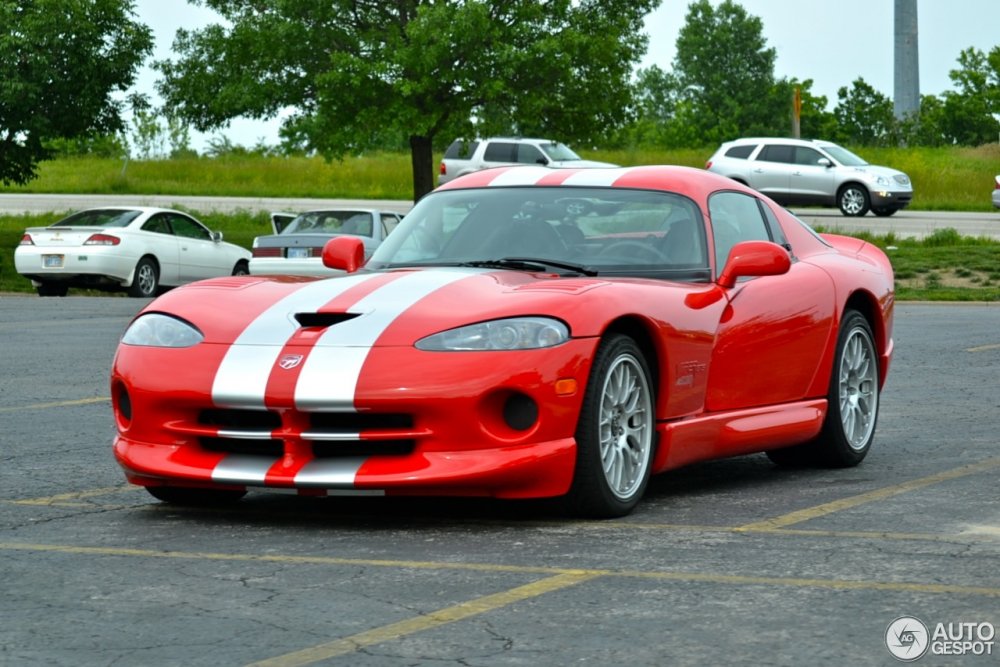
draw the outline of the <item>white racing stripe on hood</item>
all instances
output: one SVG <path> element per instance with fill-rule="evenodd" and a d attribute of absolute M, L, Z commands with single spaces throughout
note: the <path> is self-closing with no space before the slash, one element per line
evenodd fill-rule
<path fill-rule="evenodd" d="M 610 187 L 628 171 L 627 169 L 582 169 L 567 178 L 562 185 L 581 186 L 603 186 Z"/>
<path fill-rule="evenodd" d="M 297 408 L 308 410 L 353 410 L 355 390 L 361 369 L 373 344 L 399 316 L 418 302 L 439 289 L 459 280 L 484 271 L 471 271 L 466 269 L 417 270 L 373 291 L 348 310 L 365 314 L 329 328 L 319 339 L 304 363 L 296 388 L 295 403 Z"/>
<path fill-rule="evenodd" d="M 541 179 L 552 174 L 552 170 L 545 167 L 520 167 L 507 170 L 500 174 L 489 183 L 490 186 L 509 186 L 532 185 Z"/>
<path fill-rule="evenodd" d="M 219 407 L 264 407 L 266 385 L 272 369 L 283 347 L 299 327 L 293 316 L 296 312 L 311 312 L 315 311 L 347 290 L 373 278 L 375 274 L 358 274 L 330 280 L 323 280 L 308 284 L 276 302 L 255 319 L 237 338 L 226 353 L 214 379 L 212 391 L 213 402 Z"/>

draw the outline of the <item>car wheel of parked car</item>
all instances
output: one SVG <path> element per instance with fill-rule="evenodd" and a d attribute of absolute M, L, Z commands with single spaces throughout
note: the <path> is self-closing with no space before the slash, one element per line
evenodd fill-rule
<path fill-rule="evenodd" d="M 57 282 L 43 282 L 36 287 L 38 295 L 42 297 L 63 297 L 67 295 L 68 291 L 68 285 Z"/>
<path fill-rule="evenodd" d="M 887 217 L 892 215 L 900 209 L 893 207 L 873 207 L 872 211 L 876 216 L 883 217 Z"/>
<path fill-rule="evenodd" d="M 863 216 L 869 211 L 870 205 L 870 199 L 867 190 L 862 186 L 855 184 L 848 184 L 841 189 L 838 194 L 838 205 L 842 213 L 846 216 L 858 217 Z"/>
<path fill-rule="evenodd" d="M 859 464 L 867 455 L 873 440 L 879 405 L 879 361 L 875 350 L 874 337 L 866 319 L 857 311 L 847 310 L 841 325 L 829 389 L 827 414 L 821 431 L 816 440 L 806 444 L 767 452 L 770 459 L 780 465 L 797 465 L 816 463 L 832 467 L 849 467 Z"/>
<path fill-rule="evenodd" d="M 626 335 L 614 334 L 601 343 L 592 366 L 576 432 L 577 456 L 573 484 L 566 500 L 569 511 L 595 517 L 614 517 L 626 515 L 640 501 L 650 477 L 655 431 L 654 405 L 650 371 L 643 354 L 634 341 Z"/>
<path fill-rule="evenodd" d="M 246 495 L 246 491 L 191 488 L 185 487 L 155 486 L 147 486 L 146 489 L 152 496 L 161 501 L 173 504 L 193 506 L 214 506 L 234 503 Z"/>
<path fill-rule="evenodd" d="M 159 285 L 157 264 L 153 258 L 147 256 L 140 259 L 136 266 L 133 278 L 132 284 L 128 289 L 128 296 L 142 298 L 150 298 L 156 295 Z"/>
<path fill-rule="evenodd" d="M 232 276 L 238 276 L 249 275 L 249 267 L 247 261 L 241 260 L 235 266 L 232 272 Z"/>

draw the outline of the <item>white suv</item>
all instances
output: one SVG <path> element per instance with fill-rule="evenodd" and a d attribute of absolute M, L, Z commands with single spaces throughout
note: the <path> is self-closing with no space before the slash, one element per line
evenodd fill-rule
<path fill-rule="evenodd" d="M 618 165 L 602 162 L 584 160 L 562 143 L 545 139 L 519 138 L 490 138 L 486 139 L 467 140 L 457 139 L 448 148 L 440 165 L 439 184 L 443 184 L 459 176 L 493 167 L 523 164 L 543 165 L 554 168 L 588 168 L 617 167 Z"/>
<path fill-rule="evenodd" d="M 837 206 L 845 216 L 864 216 L 870 209 L 876 216 L 889 216 L 908 205 L 914 195 L 910 179 L 905 173 L 886 167 L 871 165 L 841 146 L 828 141 L 775 138 L 747 138 L 724 143 L 707 162 L 706 169 L 729 177 L 755 189 L 782 205 L 810 205 Z"/>

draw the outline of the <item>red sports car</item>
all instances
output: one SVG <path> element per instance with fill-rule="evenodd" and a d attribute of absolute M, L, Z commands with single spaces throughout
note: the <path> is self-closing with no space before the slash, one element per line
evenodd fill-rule
<path fill-rule="evenodd" d="M 249 276 L 207 280 L 173 290 L 149 304 L 126 329 L 114 361 L 111 384 L 118 433 L 113 450 L 128 479 L 168 503 L 211 503 L 239 499 L 250 489 L 291 490 L 307 496 L 347 494 L 473 496 L 508 498 L 562 497 L 570 511 L 591 516 L 624 516 L 639 502 L 651 474 L 707 459 L 765 451 L 778 464 L 856 465 L 872 445 L 881 391 L 891 361 L 894 291 L 891 265 L 882 251 L 859 239 L 817 233 L 759 193 L 721 176 L 682 167 L 653 166 L 616 169 L 551 170 L 540 167 L 500 168 L 456 179 L 422 199 L 363 267 L 360 240 L 336 238 L 323 249 L 326 265 L 348 273 L 325 279 Z"/>

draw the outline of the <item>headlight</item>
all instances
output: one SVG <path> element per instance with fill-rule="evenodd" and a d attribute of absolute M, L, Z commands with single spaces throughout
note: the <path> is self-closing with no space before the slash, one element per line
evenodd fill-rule
<path fill-rule="evenodd" d="M 129 345 L 174 348 L 182 348 L 194 346 L 202 341 L 204 337 L 200 331 L 190 324 L 181 320 L 167 315 L 156 313 L 150 313 L 137 318 L 128 328 L 122 337 L 121 342 Z"/>
<path fill-rule="evenodd" d="M 543 317 L 523 317 L 490 321 L 466 326 L 435 334 L 422 339 L 415 344 L 418 349 L 430 351 L 455 351 L 518 350 L 547 348 L 561 344 L 569 339 L 569 331 L 566 325 L 555 319 Z"/>

